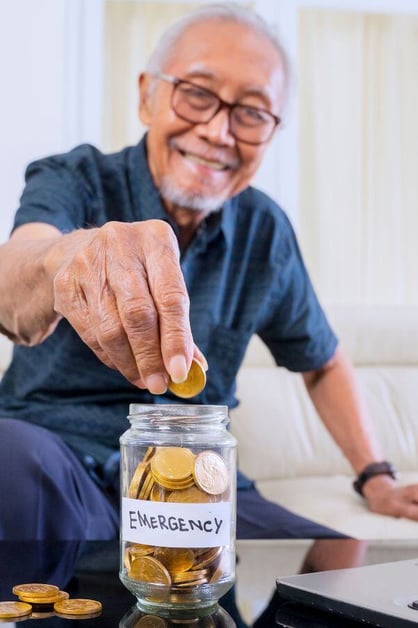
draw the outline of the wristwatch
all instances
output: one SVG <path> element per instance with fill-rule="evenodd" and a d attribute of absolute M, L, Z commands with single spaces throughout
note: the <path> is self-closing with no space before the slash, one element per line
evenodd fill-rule
<path fill-rule="evenodd" d="M 397 475 L 397 471 L 393 464 L 387 461 L 382 461 L 369 464 L 363 470 L 357 477 L 353 483 L 354 490 L 363 497 L 363 488 L 365 484 L 369 479 L 378 475 L 387 475 L 396 480 Z"/>

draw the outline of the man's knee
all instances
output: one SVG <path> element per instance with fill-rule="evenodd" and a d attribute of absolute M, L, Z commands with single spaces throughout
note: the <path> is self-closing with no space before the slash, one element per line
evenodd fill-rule
<path fill-rule="evenodd" d="M 106 498 L 94 484 L 75 455 L 65 444 L 60 437 L 45 429 L 22 421 L 9 419 L 0 419 L 0 493 L 2 497 L 0 508 L 0 538 L 40 539 L 45 538 L 57 539 L 110 538 L 116 535 L 117 518 Z"/>

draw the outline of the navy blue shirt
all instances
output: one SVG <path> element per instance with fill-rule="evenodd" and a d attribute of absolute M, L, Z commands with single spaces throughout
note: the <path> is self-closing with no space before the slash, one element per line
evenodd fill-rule
<path fill-rule="evenodd" d="M 308 371 L 322 366 L 335 352 L 337 341 L 318 302 L 303 262 L 291 224 L 283 211 L 266 194 L 250 187 L 225 203 L 221 210 L 208 216 L 181 257 L 181 265 L 191 302 L 190 318 L 194 341 L 206 356 L 209 366 L 206 389 L 190 403 L 227 405 L 231 408 L 237 404 L 235 379 L 251 336 L 257 333 L 270 349 L 277 364 L 293 371 Z M 41 344 L 32 348 L 16 346 L 11 364 L 0 384 L 0 416 L 20 418 L 46 427 L 58 433 L 78 452 L 92 451 L 98 460 L 104 461 L 111 450 L 119 447 L 118 437 L 129 427 L 126 417 L 130 403 L 179 403 L 179 399 L 170 393 L 155 397 L 133 386 L 121 375 L 100 362 L 66 321 L 62 320 L 53 334 Z M 166 220 L 177 234 L 177 227 L 165 211 L 147 164 L 145 137 L 137 146 L 106 155 L 89 145 L 82 145 L 67 153 L 33 162 L 26 170 L 26 183 L 13 228 L 29 222 L 46 222 L 66 233 L 78 228 L 99 227 L 111 220 L 130 222 L 157 219 Z"/>

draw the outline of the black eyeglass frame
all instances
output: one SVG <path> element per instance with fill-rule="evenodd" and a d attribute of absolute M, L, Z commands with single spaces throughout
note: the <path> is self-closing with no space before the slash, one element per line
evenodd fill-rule
<path fill-rule="evenodd" d="M 209 122 L 218 114 L 221 109 L 227 109 L 230 123 L 230 132 L 238 141 L 252 145 L 261 145 L 270 141 L 276 129 L 281 124 L 281 118 L 275 115 L 271 112 L 261 107 L 257 107 L 250 105 L 245 105 L 241 103 L 230 103 L 224 100 L 217 94 L 211 90 L 206 88 L 191 81 L 163 73 L 160 72 L 151 74 L 156 78 L 171 83 L 173 86 L 170 103 L 171 107 L 178 117 L 192 124 L 205 124 Z M 215 98 L 220 103 L 207 120 L 198 121 L 194 121 L 179 114 L 173 104 L 175 92 L 175 89 L 182 84 L 190 85 L 206 92 Z M 261 112 L 269 116 L 274 123 L 268 137 L 262 141 L 254 142 L 239 138 L 232 129 L 231 120 L 231 113 L 236 107 L 247 108 Z"/>

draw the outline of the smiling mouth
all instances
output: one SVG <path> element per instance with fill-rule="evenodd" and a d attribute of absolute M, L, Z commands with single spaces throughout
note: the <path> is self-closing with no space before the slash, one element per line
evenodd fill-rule
<path fill-rule="evenodd" d="M 190 153 L 182 151 L 180 151 L 183 156 L 188 160 L 192 162 L 206 167 L 214 170 L 219 171 L 225 170 L 230 167 L 226 164 L 218 161 L 210 160 L 206 159 Z"/>

